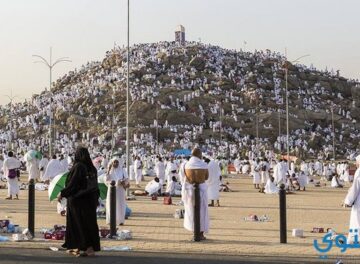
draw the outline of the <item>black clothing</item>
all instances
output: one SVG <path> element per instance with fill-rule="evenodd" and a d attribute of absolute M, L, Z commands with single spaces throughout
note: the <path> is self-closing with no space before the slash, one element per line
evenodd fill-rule
<path fill-rule="evenodd" d="M 61 191 L 61 196 L 68 199 L 67 200 L 66 231 L 65 240 L 63 247 L 69 249 L 77 249 L 85 251 L 89 247 L 93 247 L 94 251 L 100 251 L 100 242 L 96 211 L 98 203 L 99 191 L 97 184 L 97 175 L 93 168 L 89 168 L 83 162 L 77 162 L 71 169 L 65 183 L 66 188 Z"/>

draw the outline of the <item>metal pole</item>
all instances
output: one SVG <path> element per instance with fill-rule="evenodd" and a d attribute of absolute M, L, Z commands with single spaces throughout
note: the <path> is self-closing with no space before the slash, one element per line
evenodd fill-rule
<path fill-rule="evenodd" d="M 195 190 L 195 196 L 194 215 L 194 241 L 196 242 L 200 242 L 201 238 L 200 237 L 200 209 L 201 211 L 200 204 L 200 193 L 199 184 L 195 183 L 197 184 L 194 184 Z"/>
<path fill-rule="evenodd" d="M 112 135 L 111 148 L 111 152 L 113 155 L 115 143 L 114 140 L 114 119 L 115 103 L 115 89 L 113 89 L 113 96 L 112 100 L 113 98 L 112 106 L 113 110 L 112 108 L 112 118 L 111 127 Z"/>
<path fill-rule="evenodd" d="M 13 143 L 13 134 L 12 130 L 13 132 L 12 115 L 13 107 L 12 103 L 14 99 L 18 97 L 17 95 L 13 96 L 12 89 L 11 90 L 10 95 L 3 95 L 6 96 L 10 101 L 9 115 L 10 131 L 10 135 L 11 137 L 10 146 L 11 144 L 10 148 L 12 149 L 14 148 Z"/>
<path fill-rule="evenodd" d="M 55 65 L 62 62 L 72 62 L 66 57 L 64 57 L 57 59 L 53 64 L 52 59 L 52 47 L 50 47 L 50 59 L 48 62 L 44 57 L 37 55 L 31 55 L 36 58 L 40 60 L 35 62 L 36 63 L 41 63 L 45 65 L 49 68 L 49 84 L 50 104 L 49 102 L 50 108 L 50 112 L 49 133 L 49 155 L 51 158 L 52 154 L 52 142 L 53 137 L 52 133 L 53 133 L 52 129 L 52 125 L 53 121 L 54 121 L 54 135 L 55 133 L 55 118 L 52 121 L 52 115 L 56 116 L 55 115 L 55 113 L 53 113 L 52 100 L 52 82 L 52 70 Z"/>
<path fill-rule="evenodd" d="M 221 104 L 220 111 L 220 118 L 219 116 L 220 122 L 220 127 L 219 131 L 220 135 L 220 145 L 221 147 L 222 139 L 222 106 Z"/>
<path fill-rule="evenodd" d="M 115 235 L 116 237 L 116 190 L 115 181 L 111 181 L 110 192 L 110 238 L 113 238 Z"/>
<path fill-rule="evenodd" d="M 279 137 L 280 143 L 279 141 L 280 145 L 280 154 L 282 151 L 281 136 L 281 110 L 279 107 L 278 111 L 279 109 L 279 116 L 278 114 L 279 118 Z"/>
<path fill-rule="evenodd" d="M 35 196 L 34 179 L 32 179 L 29 181 L 28 192 L 28 228 L 30 232 L 33 237 L 35 236 L 34 230 L 35 224 Z"/>
<path fill-rule="evenodd" d="M 286 93 L 286 119 L 287 137 L 287 158 L 288 168 L 290 167 L 290 163 L 289 148 L 289 110 L 288 87 L 288 73 L 287 64 L 285 70 L 285 75 L 286 89 L 285 87 Z"/>
<path fill-rule="evenodd" d="M 12 98 L 10 101 L 10 136 L 12 133 Z M 12 140 L 12 135 L 11 138 Z"/>
<path fill-rule="evenodd" d="M 286 196 L 285 185 L 283 184 L 280 185 L 279 195 L 280 223 L 280 243 L 287 243 L 287 232 L 286 213 Z"/>
<path fill-rule="evenodd" d="M 333 136 L 333 158 L 335 162 L 336 155 L 335 152 L 336 154 L 335 149 L 335 132 L 334 117 L 334 110 L 332 105 L 331 110 L 332 116 L 332 120 Z"/>
<path fill-rule="evenodd" d="M 157 141 L 156 146 L 156 153 L 158 154 L 159 137 L 158 132 L 158 105 L 156 105 L 156 143 Z"/>
<path fill-rule="evenodd" d="M 129 81 L 130 61 L 130 56 L 129 51 L 130 53 L 129 42 L 129 19 L 130 21 L 129 12 L 129 0 L 127 2 L 127 93 L 126 98 L 127 96 L 126 105 L 126 166 L 128 175 L 130 175 L 130 153 L 129 146 L 130 144 L 129 131 L 129 93 L 130 86 L 129 88 Z M 130 192 L 130 188 L 127 188 L 127 196 L 128 196 Z"/>
<path fill-rule="evenodd" d="M 258 125 L 259 127 L 259 114 L 258 99 L 258 95 L 256 91 L 256 151 L 257 155 L 259 155 L 258 150 L 259 134 Z"/>
<path fill-rule="evenodd" d="M 52 98 L 53 98 L 52 87 L 52 47 L 50 47 L 50 54 L 49 73 L 49 83 L 50 101 L 50 113 L 51 111 L 50 120 L 50 126 L 49 131 L 50 136 L 49 149 L 50 159 L 52 155 L 52 151 L 53 139 L 55 137 L 55 133 L 53 136 L 53 125 L 55 126 L 55 118 L 54 120 L 55 115 L 53 107 Z M 53 122 L 54 124 L 52 124 Z"/>

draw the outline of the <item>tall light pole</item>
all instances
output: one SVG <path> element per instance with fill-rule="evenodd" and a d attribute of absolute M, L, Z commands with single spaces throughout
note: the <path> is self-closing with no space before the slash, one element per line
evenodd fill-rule
<path fill-rule="evenodd" d="M 112 133 L 111 146 L 111 154 L 115 153 L 114 152 L 115 143 L 114 134 L 114 122 L 115 116 L 114 118 L 115 112 L 115 87 L 113 87 L 112 104 L 112 114 L 111 129 Z"/>
<path fill-rule="evenodd" d="M 156 154 L 159 154 L 159 128 L 158 121 L 159 123 L 158 108 L 158 102 L 156 105 L 156 139 L 157 143 L 156 150 Z"/>
<path fill-rule="evenodd" d="M 52 47 L 50 47 L 50 57 L 49 61 L 47 60 L 43 57 L 39 55 L 31 55 L 34 57 L 40 60 L 33 63 L 41 63 L 48 67 L 49 69 L 49 91 L 51 96 L 52 94 L 52 70 L 54 66 L 62 62 L 71 62 L 71 60 L 67 57 L 62 57 L 54 61 L 53 63 L 52 58 Z M 51 103 L 52 98 L 50 98 L 50 116 L 49 135 L 49 155 L 51 158 L 52 154 L 52 118 L 53 112 L 52 101 Z M 54 116 L 54 138 L 55 136 L 55 114 Z"/>
<path fill-rule="evenodd" d="M 335 105 L 331 104 L 331 108 L 332 122 L 332 128 L 333 132 L 332 130 L 333 147 L 333 157 L 335 163 L 336 154 L 335 153 L 335 133 L 334 118 L 334 106 Z"/>
<path fill-rule="evenodd" d="M 287 49 L 285 49 L 285 63 L 284 67 L 285 71 L 285 89 L 286 107 L 286 119 L 287 137 L 287 158 L 288 166 L 290 166 L 290 162 L 289 147 L 289 103 L 288 84 L 288 63 L 294 64 L 292 63 L 298 63 L 300 59 L 311 55 L 305 55 L 301 56 L 296 59 L 292 61 L 287 61 Z"/>
<path fill-rule="evenodd" d="M 258 150 L 259 146 L 259 102 L 258 98 L 259 100 L 259 96 L 256 88 L 255 92 L 256 106 L 256 155 L 259 156 Z"/>
<path fill-rule="evenodd" d="M 130 175 L 130 152 L 129 148 L 130 144 L 129 129 L 129 107 L 130 93 L 129 89 L 130 89 L 129 85 L 129 81 L 130 61 L 130 57 L 129 36 L 129 23 L 130 19 L 129 12 L 129 0 L 127 2 L 127 87 L 126 98 L 127 96 L 126 105 L 126 109 L 127 107 L 126 114 L 126 167 L 128 175 Z M 127 188 L 127 195 L 129 195 L 129 188 Z"/>
<path fill-rule="evenodd" d="M 13 129 L 12 124 L 12 103 L 14 99 L 20 97 L 16 95 L 13 95 L 12 90 L 11 88 L 11 92 L 10 95 L 3 95 L 6 97 L 10 100 L 10 111 L 9 115 L 10 123 L 10 130 L 11 142 L 10 142 L 12 146 L 12 135 L 11 137 L 12 131 L 12 127 Z"/>

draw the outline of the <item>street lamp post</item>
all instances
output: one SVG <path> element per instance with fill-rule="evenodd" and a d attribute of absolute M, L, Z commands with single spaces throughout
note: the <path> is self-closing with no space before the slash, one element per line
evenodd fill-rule
<path fill-rule="evenodd" d="M 62 57 L 54 61 L 53 63 L 52 58 L 52 47 L 50 47 L 50 60 L 48 61 L 43 57 L 39 55 L 31 55 L 34 57 L 40 60 L 33 63 L 41 63 L 48 67 L 49 69 L 49 91 L 52 96 L 52 70 L 54 66 L 62 62 L 71 62 L 71 60 L 67 57 Z M 50 116 L 49 135 L 49 155 L 51 158 L 52 154 L 52 138 L 53 140 L 52 133 L 52 115 L 54 114 L 52 110 L 52 101 L 51 103 L 52 98 L 50 98 Z M 55 114 L 54 116 L 54 138 L 55 136 Z"/>
<path fill-rule="evenodd" d="M 159 127 L 158 122 L 159 124 L 158 107 L 158 102 L 156 105 L 156 139 L 157 143 L 156 148 L 156 154 L 159 154 Z"/>
<path fill-rule="evenodd" d="M 17 95 L 13 95 L 12 93 L 12 89 L 10 95 L 3 95 L 6 96 L 10 101 L 10 110 L 9 108 L 10 112 L 9 114 L 10 124 L 10 130 L 11 142 L 10 142 L 12 146 L 12 135 L 11 137 L 13 127 L 12 126 L 12 103 L 15 98 L 19 98 L 18 97 Z"/>
<path fill-rule="evenodd" d="M 129 36 L 129 32 L 130 34 L 129 27 L 129 23 L 130 19 L 129 12 L 129 0 L 127 2 L 127 80 L 126 99 L 127 97 L 126 104 L 126 154 L 126 167 L 128 175 L 130 175 L 130 152 L 129 148 L 130 144 L 129 131 L 129 107 L 130 93 L 129 89 L 130 89 L 129 85 L 129 81 L 130 61 L 130 57 Z M 129 195 L 129 187 L 127 190 L 127 195 Z"/>
<path fill-rule="evenodd" d="M 114 118 L 115 112 L 115 87 L 113 87 L 112 104 L 112 114 L 111 129 L 112 133 L 111 146 L 111 152 L 113 155 L 114 151 L 115 144 L 114 133 L 114 122 L 115 116 Z"/>
<path fill-rule="evenodd" d="M 331 109 L 332 121 L 332 128 L 333 132 L 332 130 L 333 147 L 333 156 L 334 162 L 336 157 L 335 150 L 335 133 L 334 118 L 334 105 L 331 105 Z"/>
<path fill-rule="evenodd" d="M 296 59 L 292 61 L 287 62 L 287 51 L 285 48 L 285 69 L 285 88 L 286 106 L 286 122 L 287 140 L 287 158 L 288 166 L 290 166 L 289 156 L 290 158 L 289 151 L 289 103 L 288 84 L 288 63 L 294 64 L 292 63 L 298 63 L 300 59 L 311 55 L 305 55 L 301 56 Z"/>

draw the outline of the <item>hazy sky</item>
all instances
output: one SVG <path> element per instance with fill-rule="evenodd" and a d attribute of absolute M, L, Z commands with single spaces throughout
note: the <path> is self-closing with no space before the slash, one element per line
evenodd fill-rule
<path fill-rule="evenodd" d="M 219 45 L 226 48 L 244 48 L 244 41 L 248 42 L 245 50 L 268 49 L 284 52 L 286 46 L 290 60 L 308 53 L 312 56 L 303 59 L 303 63 L 321 68 L 340 69 L 340 73 L 346 77 L 359 78 L 360 50 L 359 17 L 360 1 L 356 0 L 130 0 L 131 32 L 130 43 L 156 42 L 163 40 L 173 40 L 176 25 L 181 24 L 186 27 L 186 39 Z M 41 64 L 34 64 L 32 54 L 38 54 L 49 58 L 49 47 L 53 46 L 53 58 L 67 56 L 71 58 L 71 63 L 60 64 L 54 68 L 53 79 L 89 61 L 102 59 L 106 51 L 112 48 L 115 42 L 120 45 L 126 44 L 126 25 L 127 21 L 126 0 L 0 0 L 0 105 L 9 101 L 4 95 L 12 92 L 22 98 L 28 98 L 34 93 L 38 93 L 48 86 L 49 80 L 48 68 Z"/>

